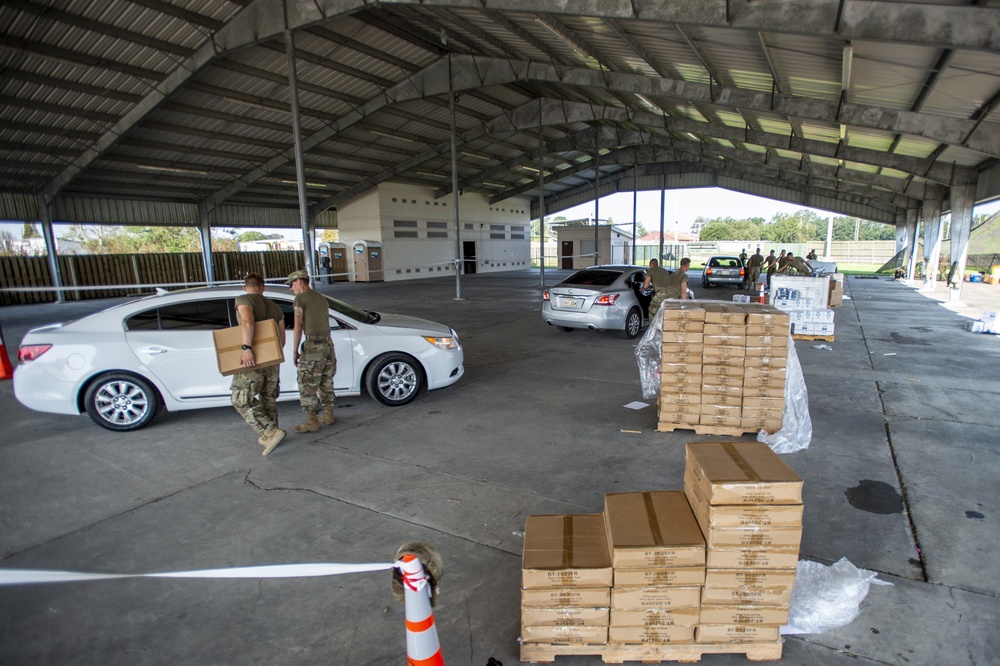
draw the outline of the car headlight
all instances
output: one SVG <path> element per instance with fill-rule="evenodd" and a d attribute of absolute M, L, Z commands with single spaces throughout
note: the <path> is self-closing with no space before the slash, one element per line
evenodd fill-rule
<path fill-rule="evenodd" d="M 458 348 L 458 342 L 456 337 L 443 337 L 423 336 L 429 343 L 440 349 L 446 350 L 450 350 Z"/>

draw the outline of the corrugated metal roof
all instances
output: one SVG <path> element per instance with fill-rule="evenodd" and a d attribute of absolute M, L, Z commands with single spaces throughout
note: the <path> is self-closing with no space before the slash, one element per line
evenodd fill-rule
<path fill-rule="evenodd" d="M 537 181 L 521 168 L 537 152 L 537 98 L 575 104 L 571 124 L 556 116 L 545 121 L 546 167 L 557 178 L 545 185 L 550 214 L 593 196 L 593 151 L 576 139 L 596 127 L 658 132 L 657 156 L 682 155 L 683 161 L 643 165 L 649 169 L 691 169 L 693 174 L 668 174 L 675 184 L 734 182 L 741 188 L 780 196 L 839 165 L 838 143 L 852 152 L 838 173 L 852 193 L 925 178 L 946 188 L 952 164 L 984 172 L 1000 161 L 1000 49 L 963 47 L 920 34 L 906 43 L 889 34 L 853 41 L 850 51 L 831 27 L 803 21 L 764 32 L 732 27 L 678 4 L 668 20 L 628 18 L 590 2 L 576 15 L 562 7 L 536 13 L 462 0 L 415 0 L 371 5 L 360 1 L 325 21 L 294 26 L 309 203 L 328 205 L 389 180 L 430 185 L 443 197 L 450 188 L 449 126 L 446 57 L 462 80 L 483 82 L 457 91 L 460 187 L 493 197 L 537 196 Z M 42 190 L 52 197 L 61 215 L 164 220 L 201 202 L 233 215 L 299 226 L 296 203 L 285 26 L 253 19 L 268 12 L 264 0 L 166 0 L 148 5 L 124 0 L 31 2 L 0 6 L 0 216 L 23 218 Z M 630 169 L 636 134 L 625 132 L 622 146 L 609 133 L 602 146 L 601 171 L 608 188 L 619 187 L 615 173 Z M 856 194 L 840 199 L 826 192 L 795 194 L 795 201 L 822 201 L 841 212 L 865 210 L 883 220 L 888 208 L 913 204 L 906 196 L 858 207 Z M 758 157 L 769 152 L 794 182 L 772 191 L 759 184 L 774 174 Z M 941 4 L 961 13 L 970 5 L 957 0 L 905 4 L 910 13 Z M 640 178 L 640 187 L 659 187 L 662 175 Z M 1000 1 L 978 6 L 1000 20 Z M 850 88 L 843 94 L 845 57 L 850 61 Z M 513 124 L 497 133 L 487 124 L 507 119 Z M 726 165 L 739 165 L 739 178 L 718 171 Z M 204 47 L 205 64 L 186 59 Z M 932 155 L 943 170 L 919 163 Z M 881 3 L 879 12 L 893 12 L 893 3 Z M 793 136 L 808 140 L 789 149 Z M 397 94 L 418 97 L 395 103 Z M 289 21 L 301 15 L 289 6 Z"/>

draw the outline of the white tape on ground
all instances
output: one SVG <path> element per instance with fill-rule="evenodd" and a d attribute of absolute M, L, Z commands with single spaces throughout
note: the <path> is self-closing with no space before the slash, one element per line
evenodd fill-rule
<path fill-rule="evenodd" d="M 114 573 L 96 573 L 50 570 L 20 569 L 0 569 L 0 585 L 17 585 L 47 583 L 72 582 L 126 578 L 176 578 L 213 579 L 314 577 L 387 570 L 397 566 L 393 563 L 305 563 L 301 564 L 272 565 L 170 572 L 126 574 Z"/>

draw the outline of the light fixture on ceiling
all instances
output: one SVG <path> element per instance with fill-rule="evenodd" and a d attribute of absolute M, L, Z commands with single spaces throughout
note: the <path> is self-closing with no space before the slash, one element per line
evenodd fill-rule
<path fill-rule="evenodd" d="M 589 59 L 593 57 L 585 51 L 586 50 L 572 40 L 554 25 L 545 19 L 539 16 L 535 16 L 535 22 L 545 28 L 583 59 Z"/>
<path fill-rule="evenodd" d="M 531 166 L 527 165 L 519 165 L 519 167 L 518 168 L 523 170 L 530 171 L 534 173 L 539 173 L 539 169 L 536 167 Z"/>
<path fill-rule="evenodd" d="M 227 96 L 223 96 L 223 100 L 233 103 L 272 112 L 291 113 L 291 109 L 276 108 L 276 106 L 272 106 L 259 102 L 236 98 Z"/>
<path fill-rule="evenodd" d="M 658 114 L 662 114 L 662 109 L 653 102 L 649 98 L 644 95 L 640 93 L 635 93 L 635 97 L 641 102 L 643 106 L 652 112 Z"/>
<path fill-rule="evenodd" d="M 846 42 L 843 47 L 842 66 L 842 79 L 841 83 L 842 91 L 846 92 L 850 89 L 851 81 L 853 58 L 853 46 L 851 42 Z"/>
<path fill-rule="evenodd" d="M 450 176 L 449 176 L 435 172 L 420 170 L 416 170 L 414 173 L 425 176 L 441 178 L 450 179 Z"/>
<path fill-rule="evenodd" d="M 143 164 L 139 164 L 135 166 L 141 170 L 160 172 L 205 175 L 209 175 L 209 172 L 193 168 L 162 166 Z"/>
<path fill-rule="evenodd" d="M 408 142 L 415 142 L 415 140 L 408 137 L 382 130 L 376 129 L 366 129 L 369 133 L 390 138 L 397 139 Z"/>
<path fill-rule="evenodd" d="M 304 183 L 309 187 L 325 188 L 331 186 L 326 183 L 322 183 L 308 182 Z M 283 184 L 297 185 L 297 181 L 288 179 L 281 179 L 279 182 Z"/>

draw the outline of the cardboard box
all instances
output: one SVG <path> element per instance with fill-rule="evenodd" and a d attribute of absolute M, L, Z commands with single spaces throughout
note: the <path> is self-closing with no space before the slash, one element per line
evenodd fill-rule
<path fill-rule="evenodd" d="M 750 604 L 770 606 L 788 605 L 790 603 L 793 587 L 792 585 L 750 586 L 735 586 L 719 587 L 706 585 L 702 590 L 702 605 L 723 604 Z M 794 574 L 794 570 L 790 573 Z"/>
<path fill-rule="evenodd" d="M 786 588 L 790 590 L 794 587 L 797 569 L 771 570 L 739 569 L 711 569 L 706 572 L 706 580 L 705 587 L 714 589 L 731 588 Z"/>
<path fill-rule="evenodd" d="M 731 303 L 705 302 L 703 305 L 705 313 L 705 320 L 706 324 L 732 324 L 745 325 L 747 314 L 746 306 L 741 304 Z"/>
<path fill-rule="evenodd" d="M 724 624 L 770 626 L 781 626 L 787 624 L 789 611 L 788 606 L 764 606 L 745 604 L 737 605 L 702 605 L 700 615 L 699 624 Z"/>
<path fill-rule="evenodd" d="M 736 371 L 731 365 L 710 363 L 712 364 L 705 364 L 701 366 L 701 373 L 707 383 L 717 384 L 721 382 L 716 379 L 709 379 L 707 378 L 724 377 L 728 379 L 735 379 L 734 374 Z"/>
<path fill-rule="evenodd" d="M 700 529 L 683 492 L 675 491 L 616 493 L 605 495 L 605 518 L 612 563 L 615 569 L 630 568 L 646 569 L 652 568 L 701 567 L 705 562 L 705 543 Z"/>
<path fill-rule="evenodd" d="M 685 476 L 685 492 L 699 525 L 722 528 L 743 527 L 802 527 L 803 504 L 751 505 L 732 505 L 712 506 L 693 483 L 686 471 Z"/>
<path fill-rule="evenodd" d="M 697 387 L 666 387 L 661 388 L 660 399 L 661 405 L 666 406 L 673 406 L 672 410 L 686 412 L 690 411 L 685 407 L 698 406 L 700 413 L 701 396 L 700 392 L 677 391 L 676 389 L 692 389 Z"/>
<path fill-rule="evenodd" d="M 776 351 L 776 355 L 786 355 L 788 346 L 788 337 L 786 333 L 785 335 L 749 335 L 745 337 L 747 347 L 770 347 L 780 349 L 780 353 Z"/>
<path fill-rule="evenodd" d="M 727 380 L 716 382 L 704 382 L 702 385 L 702 394 L 708 396 L 728 395 L 729 396 L 742 397 L 744 388 L 742 381 L 737 382 L 734 376 L 731 381 Z"/>
<path fill-rule="evenodd" d="M 758 410 L 775 414 L 780 415 L 784 407 L 785 402 L 784 398 L 762 397 L 757 397 L 744 397 L 743 402 L 744 410 Z"/>
<path fill-rule="evenodd" d="M 742 408 L 743 400 L 741 395 L 725 394 L 720 395 L 704 394 L 703 392 L 702 401 L 703 408 L 707 404 L 718 406 L 733 407 Z"/>
<path fill-rule="evenodd" d="M 688 319 L 705 321 L 705 312 L 702 303 L 688 300 L 673 299 L 669 299 L 661 303 L 661 311 L 663 315 L 664 322 L 670 319 Z"/>
<path fill-rule="evenodd" d="M 527 643 L 576 644 L 606 644 L 608 637 L 608 626 L 564 626 L 528 625 L 521 628 L 521 641 Z"/>
<path fill-rule="evenodd" d="M 802 492 L 802 479 L 775 453 L 762 442 L 695 442 L 686 444 L 686 478 L 688 470 L 696 486 L 711 505 L 730 504 L 801 504 Z"/>
<path fill-rule="evenodd" d="M 747 368 L 764 367 L 768 367 L 783 368 L 787 367 L 787 354 L 774 354 L 774 348 L 747 348 L 744 360 L 744 372 Z"/>
<path fill-rule="evenodd" d="M 775 379 L 766 384 L 750 385 L 744 387 L 743 394 L 744 399 L 761 398 L 784 399 L 785 393 L 785 381 Z"/>
<path fill-rule="evenodd" d="M 661 374 L 700 374 L 702 367 L 700 356 L 697 361 L 691 362 L 678 361 L 674 359 L 669 359 L 665 358 L 661 364 Z"/>
<path fill-rule="evenodd" d="M 640 644 L 689 644 L 694 642 L 695 626 L 616 626 L 609 629 L 609 643 Z"/>
<path fill-rule="evenodd" d="M 727 406 L 714 404 L 714 398 L 713 403 L 709 405 L 702 401 L 701 412 L 702 415 L 719 416 L 730 418 L 740 418 L 742 407 L 741 405 L 731 406 Z"/>
<path fill-rule="evenodd" d="M 522 589 L 611 586 L 613 576 L 603 516 L 596 514 L 557 516 L 534 515 L 526 517 L 522 567 Z"/>
<path fill-rule="evenodd" d="M 284 359 L 277 323 L 271 318 L 261 321 L 255 322 L 252 348 L 254 355 L 255 367 L 247 368 L 241 365 L 242 347 L 242 332 L 240 326 L 212 331 L 218 367 L 222 376 L 229 376 L 252 369 L 261 369 L 282 363 Z"/>
<path fill-rule="evenodd" d="M 700 586 L 704 584 L 705 576 L 705 567 L 693 567 L 663 568 L 639 569 L 616 568 L 614 572 L 614 587 L 636 586 L 640 587 L 663 586 L 676 586 L 683 587 Z"/>
<path fill-rule="evenodd" d="M 666 318 L 663 321 L 663 332 L 680 332 L 699 333 L 703 332 L 705 324 L 703 320 Z"/>
<path fill-rule="evenodd" d="M 654 587 L 618 587 L 612 588 L 612 609 L 641 610 L 653 608 L 661 609 L 700 607 L 702 592 L 702 587 L 682 587 L 656 586 Z"/>
<path fill-rule="evenodd" d="M 757 383 L 765 383 L 772 380 L 779 381 L 783 384 L 787 377 L 787 366 L 762 365 L 757 367 L 744 365 L 744 384 L 748 386 Z"/>
<path fill-rule="evenodd" d="M 746 323 L 748 326 L 769 325 L 787 326 L 789 322 L 788 314 L 771 305 L 765 304 L 754 304 L 746 309 Z"/>
<path fill-rule="evenodd" d="M 683 385 L 700 386 L 702 382 L 702 376 L 696 372 L 687 372 L 683 373 L 674 371 L 663 371 L 661 368 L 661 387 Z"/>
<path fill-rule="evenodd" d="M 700 611 L 699 607 L 690 607 L 665 610 L 653 609 L 635 610 L 611 609 L 610 620 L 610 627 L 663 627 L 676 626 L 693 627 L 699 623 Z"/>
<path fill-rule="evenodd" d="M 706 425 L 727 428 L 739 428 L 741 424 L 741 418 L 738 416 L 724 416 L 716 414 L 701 414 L 699 421 L 699 425 Z"/>
<path fill-rule="evenodd" d="M 665 359 L 667 356 L 676 357 L 684 357 L 688 356 L 693 358 L 682 362 L 695 362 L 701 357 L 704 347 L 703 342 L 678 342 L 674 343 L 666 342 L 662 344 L 662 354 Z M 670 362 L 681 362 L 675 359 Z"/>
<path fill-rule="evenodd" d="M 572 587 L 521 590 L 521 608 L 582 607 L 609 607 L 611 602 L 610 586 L 592 588 Z"/>
<path fill-rule="evenodd" d="M 521 626 L 607 626 L 609 622 L 609 607 L 592 608 L 563 606 L 564 607 L 521 607 Z"/>
<path fill-rule="evenodd" d="M 697 629 L 696 636 L 696 643 L 728 643 L 776 642 L 780 639 L 778 626 L 740 625 L 727 624 L 712 625 L 701 624 Z"/>
<path fill-rule="evenodd" d="M 756 336 L 760 335 L 773 336 L 779 336 L 787 339 L 787 337 L 790 332 L 790 324 L 762 324 L 746 325 L 746 336 Z"/>
<path fill-rule="evenodd" d="M 769 526 L 765 527 L 732 527 L 724 528 L 710 527 L 703 529 L 708 549 L 747 548 L 775 549 L 786 548 L 799 548 L 802 534 L 802 527 L 780 527 Z"/>
<path fill-rule="evenodd" d="M 741 368 L 743 364 L 742 361 L 746 354 L 745 347 L 741 346 L 721 345 L 712 345 L 706 344 L 703 349 L 702 355 L 705 362 L 712 362 L 713 358 L 717 362 L 721 362 L 738 361 Z"/>
<path fill-rule="evenodd" d="M 712 568 L 740 568 L 763 569 L 794 569 L 797 565 L 799 554 L 799 549 L 797 545 L 784 547 L 761 547 L 723 548 L 717 547 L 707 550 L 707 567 Z"/>
<path fill-rule="evenodd" d="M 746 328 L 743 323 L 731 324 L 707 323 L 704 326 L 704 333 L 706 337 L 719 336 L 729 336 L 744 337 L 746 334 Z"/>
<path fill-rule="evenodd" d="M 740 427 L 746 432 L 763 430 L 772 435 L 781 429 L 783 421 L 781 417 L 769 418 L 742 417 Z"/>
<path fill-rule="evenodd" d="M 664 345 L 669 344 L 692 343 L 702 343 L 704 336 L 701 332 L 696 332 L 679 330 L 677 331 L 663 331 L 662 336 L 662 342 Z M 700 324 L 702 322 L 693 322 Z"/>
<path fill-rule="evenodd" d="M 658 420 L 665 423 L 677 423 L 698 424 L 700 417 L 700 404 L 694 405 L 678 405 L 662 404 L 658 412 Z"/>

